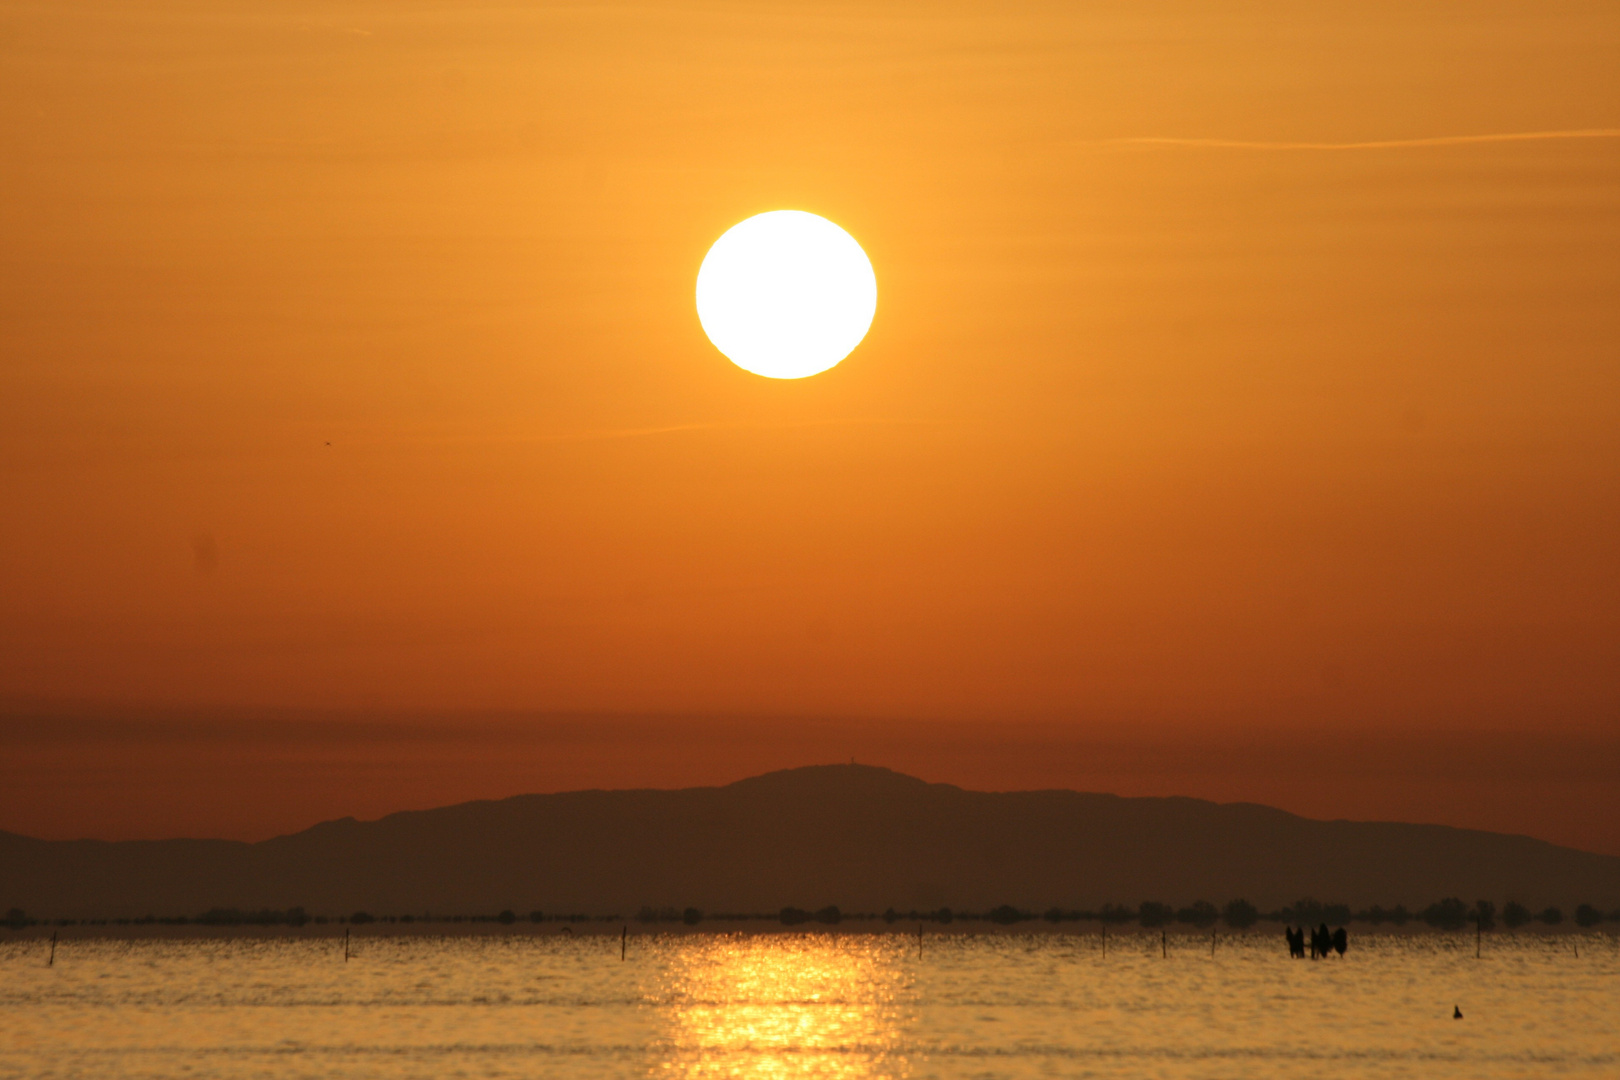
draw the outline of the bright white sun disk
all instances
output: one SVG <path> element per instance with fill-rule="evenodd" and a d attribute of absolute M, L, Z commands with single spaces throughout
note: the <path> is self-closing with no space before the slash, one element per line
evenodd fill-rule
<path fill-rule="evenodd" d="M 705 333 L 720 352 L 745 370 L 774 379 L 797 379 L 823 372 L 840 362 L 862 341 L 870 326 L 876 309 L 876 279 L 870 262 L 855 239 L 832 221 L 804 211 L 783 210 L 755 215 L 732 227 L 712 245 L 699 271 L 696 289 L 698 314 Z"/>

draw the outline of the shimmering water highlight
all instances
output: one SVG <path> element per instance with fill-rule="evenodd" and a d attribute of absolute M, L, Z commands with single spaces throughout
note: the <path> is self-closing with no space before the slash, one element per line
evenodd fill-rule
<path fill-rule="evenodd" d="M 1490 936 L 1479 960 L 1471 936 L 1360 936 L 1344 960 L 1290 961 L 1280 934 L 1221 939 L 1212 958 L 1208 938 L 1173 937 L 1165 959 L 1157 935 L 1113 935 L 1105 958 L 1094 935 L 931 935 L 919 957 L 916 936 L 818 933 L 633 937 L 623 963 L 617 938 L 548 936 L 356 938 L 354 960 L 343 963 L 341 939 L 294 937 L 210 940 L 65 940 L 50 968 L 40 941 L 0 943 L 0 1077 L 27 1077 L 718 1077 L 785 1078 L 968 1077 L 1610 1077 L 1620 1073 L 1620 951 L 1610 936 Z"/>

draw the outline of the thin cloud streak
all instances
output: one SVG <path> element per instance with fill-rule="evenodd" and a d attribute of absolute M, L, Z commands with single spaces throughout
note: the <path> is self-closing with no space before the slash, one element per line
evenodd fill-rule
<path fill-rule="evenodd" d="M 715 421 L 628 428 L 612 428 L 531 433 L 456 434 L 449 433 L 371 432 L 354 433 L 336 440 L 341 446 L 416 445 L 448 446 L 453 445 L 559 445 L 640 439 L 694 433 L 742 431 L 791 431 L 818 428 L 872 426 L 910 427 L 943 427 L 960 425 L 961 421 L 893 418 L 862 418 L 858 417 L 794 421 Z"/>
<path fill-rule="evenodd" d="M 498 441 L 545 443 L 585 442 L 642 438 L 694 432 L 748 430 L 795 430 L 822 427 L 859 426 L 944 426 L 948 421 L 872 418 L 850 418 L 784 422 L 741 421 L 692 423 L 649 427 L 554 433 L 504 438 Z"/>
<path fill-rule="evenodd" d="M 1139 136 L 1099 140 L 1095 145 L 1144 145 L 1217 149 L 1284 150 L 1305 150 L 1328 151 L 1441 147 L 1480 144 L 1562 140 L 1620 138 L 1620 128 L 1587 129 L 1460 135 L 1338 143 L 1328 142 L 1297 142 Z"/>

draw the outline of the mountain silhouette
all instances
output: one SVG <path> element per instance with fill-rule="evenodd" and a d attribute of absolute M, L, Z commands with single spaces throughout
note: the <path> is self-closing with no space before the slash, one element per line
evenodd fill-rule
<path fill-rule="evenodd" d="M 950 908 L 981 911 L 1004 903 L 1031 909 L 1247 898 L 1266 910 L 1307 896 L 1354 905 L 1424 905 L 1442 897 L 1515 899 L 1527 904 L 1620 903 L 1620 860 L 1522 837 L 1432 825 L 1311 820 L 1256 804 L 1217 804 L 1190 798 L 1133 798 L 1058 790 L 988 793 L 931 783 L 881 768 L 851 764 L 790 769 L 711 788 L 574 792 L 474 802 L 360 822 L 349 817 L 258 843 L 216 840 L 44 841 L 0 832 L 0 907 L 69 918 L 191 914 L 216 907 L 248 909 L 303 907 L 312 912 L 482 913 L 500 910 L 629 914 L 646 905 L 751 913 L 836 903 L 846 911 Z"/>

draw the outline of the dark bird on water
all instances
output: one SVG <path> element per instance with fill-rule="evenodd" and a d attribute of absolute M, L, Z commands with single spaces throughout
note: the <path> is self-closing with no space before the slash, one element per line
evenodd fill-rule
<path fill-rule="evenodd" d="M 1454 1005 L 1453 1019 L 1460 1019 L 1464 1017 L 1460 1010 L 1460 1007 Z"/>

